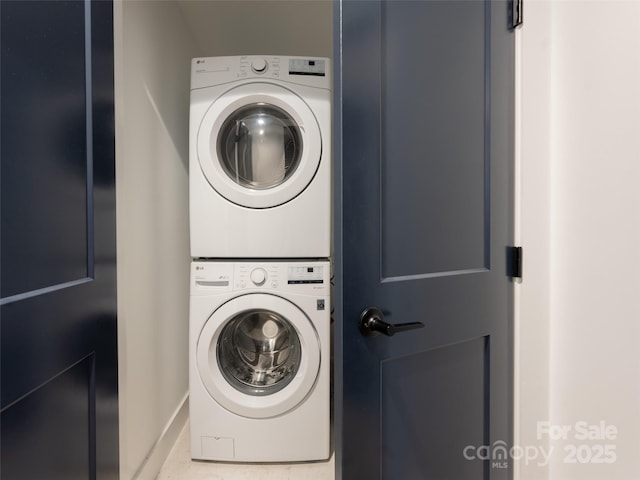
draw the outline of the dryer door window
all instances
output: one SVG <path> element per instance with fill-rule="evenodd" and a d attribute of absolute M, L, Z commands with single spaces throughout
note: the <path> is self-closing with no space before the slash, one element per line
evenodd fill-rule
<path fill-rule="evenodd" d="M 299 165 L 303 150 L 301 133 L 295 121 L 283 110 L 273 105 L 259 103 L 242 107 L 229 116 L 222 126 L 218 137 L 217 146 L 218 156 L 225 172 L 231 180 L 241 186 L 260 190 L 274 187 L 283 183 L 293 174 Z"/>
<path fill-rule="evenodd" d="M 307 103 L 301 98 L 286 88 L 270 84 L 246 84 L 230 89 L 212 102 L 204 113 L 196 132 L 195 149 L 190 153 L 196 155 L 203 174 L 213 189 L 230 202 L 244 207 L 262 209 L 276 207 L 291 201 L 303 192 L 311 184 L 323 158 L 323 142 L 318 121 Z"/>
<path fill-rule="evenodd" d="M 237 315 L 225 326 L 220 335 L 217 349 L 218 363 L 225 379 L 235 388 L 244 393 L 260 396 L 272 394 L 285 388 L 296 375 L 300 363 L 301 353 L 301 344 L 295 329 L 287 320 L 277 313 L 269 310 L 248 310 Z"/>

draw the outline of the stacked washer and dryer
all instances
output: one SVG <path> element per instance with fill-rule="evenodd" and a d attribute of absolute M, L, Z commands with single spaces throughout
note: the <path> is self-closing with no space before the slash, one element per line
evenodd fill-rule
<path fill-rule="evenodd" d="M 191 237 L 190 356 L 190 421 L 192 458 L 218 461 L 273 462 L 323 460 L 330 456 L 330 373 L 331 127 L 330 61 L 325 58 L 270 56 L 196 58 L 192 60 L 190 123 L 190 233 Z"/>

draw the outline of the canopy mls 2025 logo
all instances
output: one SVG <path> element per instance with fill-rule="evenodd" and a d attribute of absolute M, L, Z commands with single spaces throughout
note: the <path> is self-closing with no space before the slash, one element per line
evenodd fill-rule
<path fill-rule="evenodd" d="M 469 445 L 464 448 L 462 453 L 465 459 L 471 461 L 490 461 L 491 468 L 508 469 L 510 461 L 522 461 L 526 465 L 548 466 L 555 454 L 564 464 L 611 464 L 616 462 L 617 458 L 616 446 L 614 442 L 617 438 L 619 428 L 602 420 L 597 423 L 590 423 L 586 421 L 578 421 L 573 424 L 554 424 L 549 421 L 538 421 L 536 427 L 536 439 L 541 443 L 534 445 L 519 445 L 509 446 L 504 440 L 498 440 L 489 445 Z"/>

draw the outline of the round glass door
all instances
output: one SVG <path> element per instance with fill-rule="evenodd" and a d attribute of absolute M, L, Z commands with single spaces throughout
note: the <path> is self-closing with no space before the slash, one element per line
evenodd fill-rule
<path fill-rule="evenodd" d="M 268 310 L 249 310 L 240 313 L 231 319 L 220 333 L 217 350 L 218 364 L 225 379 L 235 388 L 241 392 L 251 395 L 269 395 L 281 390 L 288 385 L 297 373 L 301 355 L 301 344 L 297 333 L 292 325 L 278 313 Z"/>
<path fill-rule="evenodd" d="M 195 153 L 202 171 L 212 188 L 220 195 L 232 203 L 246 207 L 261 209 L 275 207 L 291 201 L 304 191 L 314 178 L 322 158 L 322 139 L 319 124 L 309 106 L 298 96 L 286 88 L 271 84 L 254 83 L 242 85 L 231 89 L 213 101 L 204 114 L 198 129 Z"/>
<path fill-rule="evenodd" d="M 320 370 L 321 355 L 318 335 L 308 316 L 295 304 L 279 296 L 261 293 L 251 293 L 232 298 L 214 311 L 204 325 L 196 344 L 196 360 L 200 379 L 213 399 L 230 412 L 249 418 L 268 418 L 282 414 L 294 408 L 305 399 L 315 384 Z"/>
<path fill-rule="evenodd" d="M 301 132 L 292 117 L 281 108 L 263 103 L 258 103 L 242 107 L 232 113 L 222 125 L 218 136 L 217 151 L 222 167 L 231 180 L 241 186 L 261 190 L 275 187 L 287 181 L 299 165 L 303 149 Z"/>

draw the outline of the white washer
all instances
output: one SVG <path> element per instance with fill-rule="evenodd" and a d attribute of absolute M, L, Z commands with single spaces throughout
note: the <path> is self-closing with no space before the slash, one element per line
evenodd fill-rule
<path fill-rule="evenodd" d="M 190 126 L 190 213 L 191 257 L 199 258 L 325 258 L 330 256 L 331 194 L 331 79 L 329 58 L 271 56 L 201 57 L 192 60 Z"/>
<path fill-rule="evenodd" d="M 191 454 L 193 459 L 246 462 L 273 462 L 323 460 L 330 456 L 330 265 L 328 261 L 278 262 L 235 262 L 193 261 L 191 269 L 190 333 L 190 409 Z"/>

